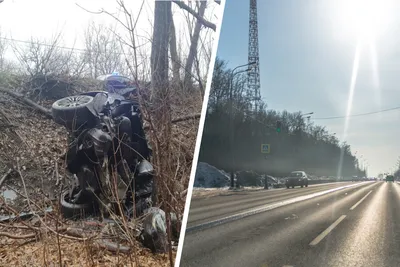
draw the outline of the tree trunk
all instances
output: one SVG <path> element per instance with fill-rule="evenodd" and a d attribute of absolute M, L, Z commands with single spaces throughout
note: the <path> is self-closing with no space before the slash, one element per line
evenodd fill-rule
<path fill-rule="evenodd" d="M 167 90 L 168 80 L 168 53 L 169 33 L 171 21 L 171 2 L 167 1 L 155 1 L 155 5 L 153 38 L 151 56 L 151 74 L 152 96 L 155 97 L 164 95 Z"/>
<path fill-rule="evenodd" d="M 171 24 L 170 31 L 170 50 L 172 66 L 173 78 L 173 85 L 175 86 L 179 86 L 180 80 L 180 62 L 177 50 L 176 37 L 176 33 L 174 23 L 172 16 L 172 10 L 170 13 Z"/>
<path fill-rule="evenodd" d="M 184 84 L 185 88 L 191 88 L 192 69 L 194 60 L 197 53 L 197 49 L 198 43 L 200 37 L 200 33 L 202 25 L 203 25 L 200 20 L 197 20 L 192 37 L 191 38 L 191 42 L 189 54 L 186 62 L 185 69 L 185 73 Z M 200 17 L 203 17 L 206 9 L 207 3 L 206 1 L 201 1 L 198 13 Z"/>
<path fill-rule="evenodd" d="M 151 96 L 152 104 L 154 112 L 153 114 L 154 124 L 160 130 L 155 133 L 158 137 L 153 139 L 155 143 L 157 152 L 155 156 L 155 160 L 157 172 L 154 184 L 152 201 L 154 205 L 158 205 L 158 189 L 162 179 L 161 175 L 165 172 L 169 164 L 169 142 L 164 142 L 164 140 L 169 140 L 171 133 L 171 117 L 169 96 L 168 73 L 169 65 L 168 58 L 169 33 L 171 26 L 171 1 L 155 1 L 154 23 L 152 49 L 151 54 L 151 87 L 152 91 Z"/>

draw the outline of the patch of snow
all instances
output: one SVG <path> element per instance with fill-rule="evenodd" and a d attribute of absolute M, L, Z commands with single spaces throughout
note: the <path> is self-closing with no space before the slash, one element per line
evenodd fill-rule
<path fill-rule="evenodd" d="M 220 170 L 213 166 L 207 163 L 203 162 L 199 162 L 197 166 L 196 174 L 195 176 L 194 187 L 201 188 L 222 188 L 226 187 L 228 188 L 230 180 L 229 174 L 221 170 Z"/>
<path fill-rule="evenodd" d="M 195 187 L 194 186 L 193 191 L 204 192 L 211 191 L 215 191 L 219 190 L 217 191 L 229 190 L 229 188 L 227 185 L 226 187 L 214 188 L 197 187 Z"/>

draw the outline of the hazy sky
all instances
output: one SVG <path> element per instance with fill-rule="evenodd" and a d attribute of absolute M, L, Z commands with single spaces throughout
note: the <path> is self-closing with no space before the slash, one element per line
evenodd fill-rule
<path fill-rule="evenodd" d="M 400 1 L 390 1 L 384 0 L 370 1 L 371 6 L 359 5 L 361 1 L 341 0 L 322 1 L 318 0 L 288 0 L 283 1 L 265 0 L 258 2 L 258 15 L 261 85 L 261 95 L 271 109 L 308 112 L 314 112 L 312 121 L 326 127 L 331 133 L 335 133 L 341 142 L 345 139 L 352 146 L 352 151 L 366 159 L 370 176 L 379 172 L 391 170 L 400 155 L 400 109 L 366 116 L 355 117 L 348 120 L 347 137 L 344 137 L 345 119 L 322 120 L 321 117 L 346 116 L 353 68 L 357 46 L 360 50 L 357 75 L 350 115 L 382 110 L 400 106 L 400 16 Z M 231 68 L 247 63 L 249 0 L 244 1 L 230 1 L 226 3 L 218 51 L 218 56 L 228 61 Z"/>
<path fill-rule="evenodd" d="M 30 40 L 31 36 L 42 39 L 48 40 L 57 33 L 63 31 L 63 45 L 69 47 L 84 48 L 83 38 L 83 34 L 89 23 L 92 21 L 98 24 L 103 24 L 115 27 L 120 32 L 125 30 L 114 19 L 105 14 L 90 14 L 78 6 L 80 6 L 91 11 L 97 11 L 104 9 L 124 20 L 123 13 L 118 11 L 117 5 L 115 0 L 5 0 L 0 5 L 0 29 L 2 34 L 9 38 L 20 40 Z M 136 34 L 139 42 L 146 45 L 141 46 L 141 52 L 149 56 L 151 50 L 149 41 L 152 37 L 152 28 L 154 17 L 154 0 L 124 0 L 125 4 L 135 19 L 139 16 L 136 28 Z M 174 21 L 176 29 L 177 42 L 180 49 L 187 52 L 187 48 L 190 42 L 190 38 L 186 18 L 188 13 L 180 9 L 174 4 L 172 4 Z M 221 5 L 216 4 L 210 0 L 205 13 L 205 18 L 215 23 L 222 17 L 222 10 Z M 202 35 L 203 41 L 207 44 L 211 43 L 215 37 L 210 30 L 203 30 Z M 12 55 L 10 49 L 8 49 L 8 56 Z"/>
<path fill-rule="evenodd" d="M 90 21 L 110 25 L 118 25 L 111 17 L 104 14 L 101 15 L 91 14 L 78 7 L 77 4 L 91 11 L 97 11 L 103 8 L 118 15 L 116 2 L 112 0 L 49 0 L 37 0 L 33 1 L 25 0 L 5 0 L 0 6 L 0 26 L 3 34 L 15 39 L 24 40 L 29 40 L 31 36 L 42 39 L 49 39 L 59 31 L 63 31 L 63 39 L 65 46 L 74 46 L 74 42 L 76 48 L 84 48 L 83 39 L 83 33 Z M 137 28 L 140 34 L 151 36 L 151 25 L 148 21 L 153 19 L 149 16 L 154 6 L 147 2 L 144 6 Z M 137 16 L 142 1 L 133 1 L 129 6 L 134 11 L 134 15 Z"/>

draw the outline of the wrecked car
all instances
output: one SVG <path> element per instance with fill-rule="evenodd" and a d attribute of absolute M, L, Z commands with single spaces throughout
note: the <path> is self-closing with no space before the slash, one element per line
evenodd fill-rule
<path fill-rule="evenodd" d="M 150 162 L 151 151 L 147 143 L 143 127 L 139 106 L 137 102 L 126 97 L 137 89 L 132 88 L 121 93 L 102 91 L 89 92 L 63 98 L 54 102 L 52 106 L 52 114 L 55 121 L 67 128 L 69 134 L 67 151 L 65 155 L 67 170 L 74 178 L 71 187 L 62 193 L 61 204 L 61 211 L 64 216 L 70 218 L 79 216 L 83 214 L 91 214 L 99 210 L 102 206 L 110 208 L 117 203 L 122 203 L 128 213 L 140 216 L 147 208 L 151 207 L 151 197 L 153 189 L 153 167 Z"/>

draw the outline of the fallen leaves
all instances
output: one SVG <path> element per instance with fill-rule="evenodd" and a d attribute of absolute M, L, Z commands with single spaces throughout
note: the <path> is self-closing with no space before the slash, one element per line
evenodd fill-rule
<path fill-rule="evenodd" d="M 110 252 L 96 239 L 91 239 L 85 242 L 79 242 L 65 238 L 61 236 L 57 239 L 55 235 L 49 232 L 41 234 L 40 242 L 28 242 L 22 238 L 35 238 L 35 236 L 28 236 L 27 231 L 23 226 L 20 228 L 13 228 L 13 234 L 6 233 L 0 239 L 0 266 L 59 266 L 60 259 L 59 255 L 61 255 L 61 261 L 64 266 L 169 266 L 167 254 L 152 254 L 150 250 L 143 248 L 137 241 L 130 253 L 115 253 Z M 76 232 L 81 234 L 83 230 L 75 226 L 64 229 L 59 229 L 66 231 L 73 229 L 80 230 Z M 10 228 L 5 228 L 3 224 L 0 228 L 0 234 L 5 233 L 4 228 L 10 231 Z"/>
<path fill-rule="evenodd" d="M 21 169 L 24 173 L 26 182 L 29 186 L 29 193 L 37 194 L 40 190 L 44 195 L 55 191 L 55 185 L 57 177 L 53 176 L 56 160 L 61 167 L 63 163 L 60 158 L 67 144 L 67 134 L 65 129 L 48 119 L 37 113 L 29 107 L 4 93 L 0 93 L 0 98 L 4 101 L 5 105 L 1 108 L 3 112 L 0 115 L 0 123 L 10 121 L 18 127 L 14 129 L 5 129 L 0 131 L 0 174 L 4 174 L 10 168 L 16 168 L 16 159 L 18 158 Z M 12 177 L 6 181 L 6 184 L 20 188 L 19 180 Z M 50 182 L 43 183 L 46 180 Z M 64 173 L 60 172 L 61 176 Z"/>

